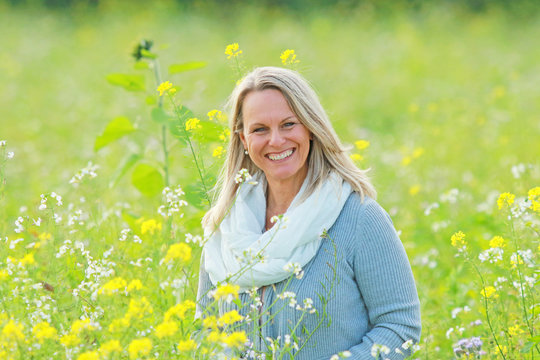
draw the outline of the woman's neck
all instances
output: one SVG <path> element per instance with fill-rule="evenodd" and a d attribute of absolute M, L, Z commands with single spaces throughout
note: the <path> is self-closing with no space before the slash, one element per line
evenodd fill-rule
<path fill-rule="evenodd" d="M 288 181 L 273 181 L 268 179 L 266 211 L 266 227 L 268 230 L 272 225 L 269 220 L 274 216 L 284 214 L 289 207 L 302 186 L 306 176 L 301 177 L 297 177 Z"/>

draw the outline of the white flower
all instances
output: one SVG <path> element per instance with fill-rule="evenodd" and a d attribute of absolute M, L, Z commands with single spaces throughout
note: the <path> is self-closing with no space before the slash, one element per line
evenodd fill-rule
<path fill-rule="evenodd" d="M 8 152 L 7 154 L 7 158 L 10 159 L 12 159 L 14 156 L 14 152 Z"/>
<path fill-rule="evenodd" d="M 6 145 L 6 141 L 4 140 L 0 140 L 0 147 L 5 147 Z"/>

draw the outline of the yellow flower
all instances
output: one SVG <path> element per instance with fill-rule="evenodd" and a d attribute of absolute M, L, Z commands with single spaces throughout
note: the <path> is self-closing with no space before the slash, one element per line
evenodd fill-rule
<path fill-rule="evenodd" d="M 528 191 L 528 200 L 532 202 L 531 203 L 532 210 L 536 212 L 540 212 L 540 187 L 534 187 Z"/>
<path fill-rule="evenodd" d="M 70 347 L 78 345 L 80 343 L 80 339 L 77 335 L 71 334 L 67 334 L 63 336 L 60 339 L 61 344 L 67 347 Z"/>
<path fill-rule="evenodd" d="M 224 150 L 223 146 L 217 146 L 213 151 L 212 157 L 221 157 L 223 154 L 225 150 Z"/>
<path fill-rule="evenodd" d="M 229 346 L 230 347 L 234 347 L 239 348 L 243 346 L 244 346 L 247 341 L 247 337 L 244 331 L 240 331 L 242 332 L 234 332 L 223 339 L 223 342 Z"/>
<path fill-rule="evenodd" d="M 225 50 L 225 54 L 228 55 L 227 59 L 231 59 L 231 57 L 236 57 L 240 55 L 244 51 L 240 50 L 239 49 L 239 44 L 237 43 L 228 44 Z"/>
<path fill-rule="evenodd" d="M 406 166 L 410 164 L 412 160 L 410 156 L 404 156 L 402 159 L 401 164 L 404 166 Z"/>
<path fill-rule="evenodd" d="M 19 264 L 23 266 L 35 264 L 35 261 L 33 253 L 28 253 L 30 254 L 27 254 L 22 258 L 19 260 Z"/>
<path fill-rule="evenodd" d="M 413 196 L 418 194 L 420 192 L 421 186 L 419 185 L 415 185 L 409 188 L 409 194 Z"/>
<path fill-rule="evenodd" d="M 509 206 L 513 204 L 515 197 L 515 195 L 507 192 L 505 192 L 500 195 L 497 201 L 498 208 L 499 210 L 503 208 L 505 205 Z"/>
<path fill-rule="evenodd" d="M 5 280 L 9 275 L 8 271 L 6 270 L 0 270 L 0 281 Z"/>
<path fill-rule="evenodd" d="M 465 240 L 466 235 L 461 231 L 459 231 L 451 236 L 451 243 L 453 247 L 459 248 L 463 247 L 467 245 L 467 243 Z"/>
<path fill-rule="evenodd" d="M 190 131 L 196 129 L 201 128 L 200 121 L 199 119 L 195 118 L 191 118 L 186 121 L 185 126 L 186 131 Z"/>
<path fill-rule="evenodd" d="M 505 239 L 500 236 L 495 236 L 490 240 L 489 244 L 491 248 L 504 248 L 506 245 Z"/>
<path fill-rule="evenodd" d="M 233 310 L 224 314 L 219 318 L 218 323 L 226 325 L 229 325 L 239 321 L 243 320 L 244 317 L 240 315 L 237 311 L 238 310 Z"/>
<path fill-rule="evenodd" d="M 170 81 L 164 81 L 166 82 L 163 82 L 158 86 L 157 90 L 160 94 L 161 97 L 166 91 L 168 91 L 174 87 Z"/>
<path fill-rule="evenodd" d="M 524 329 L 523 331 L 517 323 L 515 326 L 513 326 L 509 327 L 508 332 L 511 336 L 517 336 L 523 333 L 524 333 Z"/>
<path fill-rule="evenodd" d="M 87 352 L 80 354 L 77 358 L 77 360 L 99 360 L 99 355 L 97 351 L 87 351 Z"/>
<path fill-rule="evenodd" d="M 3 328 L 1 333 L 3 338 L 13 341 L 24 340 L 25 337 L 23 331 L 24 328 L 22 324 L 20 324 L 16 323 L 12 318 Z"/>
<path fill-rule="evenodd" d="M 45 242 L 48 240 L 50 240 L 52 236 L 50 233 L 44 232 L 45 233 L 41 233 L 38 237 L 39 240 L 44 243 Z"/>
<path fill-rule="evenodd" d="M 157 231 L 161 231 L 162 227 L 162 224 L 154 219 L 148 219 L 150 220 L 143 221 L 141 224 L 141 234 L 145 235 L 143 234 L 149 233 L 153 236 L 157 229 Z"/>
<path fill-rule="evenodd" d="M 223 123 L 227 121 L 227 116 L 222 111 L 214 109 L 207 113 L 207 117 L 208 116 L 210 121 L 217 121 Z"/>
<path fill-rule="evenodd" d="M 218 327 L 217 318 L 214 316 L 208 316 L 203 319 L 203 327 L 206 328 L 215 329 L 215 331 Z"/>
<path fill-rule="evenodd" d="M 177 243 L 170 246 L 164 259 L 164 260 L 167 264 L 175 259 L 179 259 L 183 262 L 188 262 L 191 258 L 191 256 L 192 250 L 190 246 L 184 243 Z"/>
<path fill-rule="evenodd" d="M 413 158 L 415 159 L 421 156 L 424 152 L 424 148 L 420 147 L 419 147 L 415 149 L 414 148 L 412 155 Z"/>
<path fill-rule="evenodd" d="M 207 338 L 209 342 L 218 343 L 222 342 L 225 336 L 224 334 L 219 331 L 216 330 L 209 333 Z"/>
<path fill-rule="evenodd" d="M 363 150 L 369 147 L 370 146 L 370 142 L 366 140 L 359 140 L 355 142 L 355 145 L 358 150 Z"/>
<path fill-rule="evenodd" d="M 130 318 L 136 318 L 141 319 L 146 313 L 150 314 L 153 313 L 153 309 L 151 305 L 148 301 L 146 297 L 142 297 L 138 299 L 131 299 L 129 304 L 127 313 L 126 315 Z"/>
<path fill-rule="evenodd" d="M 486 298 L 494 298 L 498 297 L 497 290 L 492 286 L 488 286 L 481 290 L 481 295 Z"/>
<path fill-rule="evenodd" d="M 160 324 L 156 326 L 155 333 L 156 331 L 156 336 L 161 339 L 161 338 L 170 336 L 174 335 L 177 331 L 178 330 L 178 326 L 176 322 L 172 321 L 165 321 Z"/>
<path fill-rule="evenodd" d="M 111 294 L 118 293 L 120 289 L 121 290 L 125 288 L 127 284 L 125 280 L 121 277 L 115 277 L 106 283 L 98 290 L 98 294 L 113 295 Z"/>
<path fill-rule="evenodd" d="M 237 285 L 231 284 L 225 284 L 218 286 L 216 290 L 213 295 L 214 299 L 216 300 L 232 298 L 238 298 L 238 293 L 240 289 L 241 288 Z"/>
<path fill-rule="evenodd" d="M 123 318 L 115 319 L 112 321 L 108 328 L 110 332 L 121 332 L 128 328 L 130 325 L 130 317 L 128 316 L 124 316 Z"/>
<path fill-rule="evenodd" d="M 178 351 L 191 351 L 196 349 L 197 348 L 197 344 L 194 340 L 190 339 L 186 340 L 182 340 L 177 344 Z"/>
<path fill-rule="evenodd" d="M 90 319 L 86 319 L 82 320 L 77 320 L 72 324 L 71 329 L 71 333 L 76 335 L 80 334 L 83 330 L 95 330 L 95 327 L 91 324 Z"/>
<path fill-rule="evenodd" d="M 356 153 L 354 153 L 350 155 L 351 160 L 356 161 L 361 161 L 365 158 L 361 155 Z"/>
<path fill-rule="evenodd" d="M 294 50 L 288 49 L 281 53 L 280 58 L 284 66 L 285 65 L 290 65 L 295 64 L 300 62 L 300 61 L 296 59 L 296 55 Z"/>
<path fill-rule="evenodd" d="M 142 338 L 140 339 L 136 339 L 131 342 L 128 347 L 128 350 L 130 359 L 135 359 L 145 355 L 149 354 L 152 348 L 152 342 L 150 339 L 146 338 Z"/>
<path fill-rule="evenodd" d="M 182 303 L 173 306 L 167 310 L 164 316 L 164 321 L 168 321 L 172 316 L 176 315 L 179 319 L 184 320 L 186 316 L 185 314 L 190 310 L 195 309 L 195 305 L 196 306 L 194 302 L 190 300 L 187 300 Z"/>
<path fill-rule="evenodd" d="M 219 136 L 220 140 L 225 142 L 229 140 L 230 136 L 230 130 L 227 128 L 223 130 L 223 131 Z"/>
<path fill-rule="evenodd" d="M 119 341 L 117 340 L 111 340 L 104 343 L 103 344 L 99 349 L 99 351 L 104 357 L 108 357 L 112 352 L 120 352 L 122 351 L 122 347 Z"/>
<path fill-rule="evenodd" d="M 45 339 L 53 339 L 53 340 L 57 338 L 57 330 L 53 327 L 47 322 L 41 322 L 37 324 L 32 328 L 32 332 L 36 338 L 40 343 L 43 343 Z"/>
<path fill-rule="evenodd" d="M 141 290 L 143 287 L 142 283 L 139 279 L 135 279 L 131 281 L 127 287 L 127 291 L 130 292 L 134 291 L 135 290 Z"/>

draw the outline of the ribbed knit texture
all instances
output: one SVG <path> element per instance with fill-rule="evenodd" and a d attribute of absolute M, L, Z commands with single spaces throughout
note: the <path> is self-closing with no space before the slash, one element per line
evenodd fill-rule
<path fill-rule="evenodd" d="M 252 322 L 242 328 L 247 332 L 256 349 L 269 351 L 268 337 L 275 339 L 280 336 L 283 343 L 286 334 L 292 335 L 293 329 L 301 348 L 294 358 L 300 360 L 327 360 L 334 354 L 347 350 L 353 354 L 349 359 L 372 360 L 371 349 L 373 344 L 386 345 L 391 351 L 383 358 L 394 359 L 403 359 L 404 355 L 394 352 L 397 347 L 407 355 L 408 351 L 401 348 L 402 344 L 410 339 L 418 343 L 421 329 L 420 305 L 410 265 L 407 256 L 388 215 L 374 200 L 366 197 L 362 204 L 359 194 L 353 193 L 348 199 L 337 220 L 328 232 L 328 239 L 324 239 L 316 255 L 304 268 L 303 279 L 292 278 L 288 284 L 286 280 L 267 287 L 264 291 L 261 326 Z M 285 291 L 295 292 L 298 304 L 303 306 L 303 299 L 311 298 L 317 313 L 305 315 L 300 325 L 296 326 L 303 312 L 288 305 L 290 300 L 276 297 Z M 203 311 L 211 301 L 206 295 L 213 286 L 202 266 L 199 281 L 199 310 Z M 238 311 L 245 316 L 249 314 L 251 301 L 249 295 L 244 293 L 239 296 L 245 306 Z M 220 313 L 239 308 L 234 304 L 220 303 Z M 263 291 L 258 289 L 259 297 Z"/>

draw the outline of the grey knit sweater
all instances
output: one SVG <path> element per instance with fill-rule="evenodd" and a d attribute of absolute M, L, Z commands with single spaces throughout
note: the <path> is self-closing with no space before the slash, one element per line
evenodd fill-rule
<path fill-rule="evenodd" d="M 242 326 L 253 343 L 253 349 L 264 352 L 272 352 L 268 338 L 279 339 L 279 344 L 284 344 L 288 334 L 293 342 L 295 338 L 299 350 L 293 349 L 283 359 L 295 358 L 301 360 L 328 360 L 333 355 L 348 349 L 352 355 L 349 359 L 373 360 L 371 353 L 373 344 L 385 345 L 390 349 L 389 353 L 380 358 L 401 359 L 405 357 L 394 350 L 398 348 L 407 355 L 401 344 L 410 339 L 418 343 L 421 329 L 420 306 L 413 276 L 407 256 L 388 215 L 373 199 L 366 197 L 363 203 L 358 194 L 352 192 L 334 224 L 329 230 L 316 255 L 304 268 L 304 275 L 300 280 L 295 277 L 258 290 L 258 295 L 262 303 L 261 318 Z M 219 313 L 237 309 L 242 314 L 253 319 L 253 301 L 247 293 L 240 294 L 242 307 L 224 302 L 219 305 Z M 199 310 L 204 312 L 211 301 L 206 295 L 212 287 L 208 275 L 201 266 L 199 281 Z M 278 296 L 286 291 L 294 293 L 297 304 L 304 307 L 304 299 L 311 298 L 316 312 L 311 313 L 289 306 L 295 301 L 288 297 Z"/>

